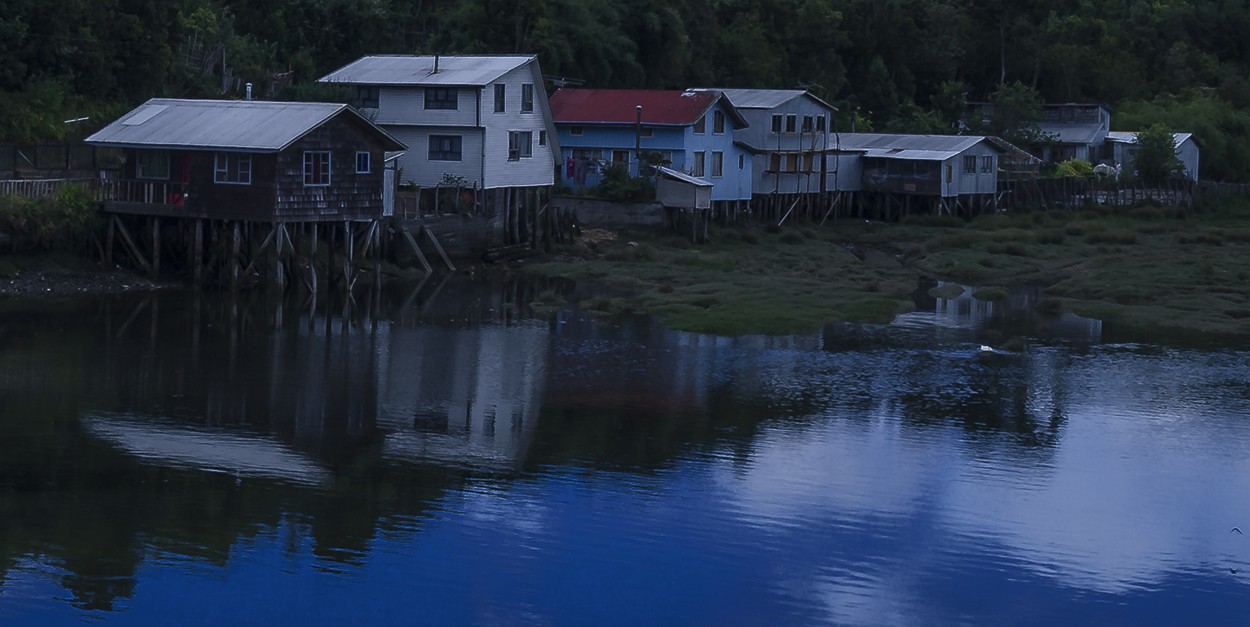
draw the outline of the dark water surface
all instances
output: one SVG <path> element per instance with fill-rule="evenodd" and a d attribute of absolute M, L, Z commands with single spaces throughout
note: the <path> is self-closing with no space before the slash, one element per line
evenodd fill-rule
<path fill-rule="evenodd" d="M 543 286 L 455 278 L 356 301 L 309 304 L 175 293 L 30 303 L 0 302 L 0 625 L 116 624 L 366 625 L 1243 624 L 1250 619 L 1250 534 L 1250 491 L 1250 352 L 1240 349 L 1181 349 L 1111 342 L 1096 320 L 1027 320 L 969 300 L 930 302 L 887 327 L 835 325 L 813 336 L 723 338 L 673 332 L 644 320 L 604 323 L 565 310 L 553 320 L 533 319 L 526 304 Z M 1023 351 L 981 351 L 1024 325 L 1030 342 Z"/>

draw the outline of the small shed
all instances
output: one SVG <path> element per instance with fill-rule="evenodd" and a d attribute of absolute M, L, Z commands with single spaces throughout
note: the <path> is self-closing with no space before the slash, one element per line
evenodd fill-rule
<path fill-rule="evenodd" d="M 377 219 L 383 212 L 386 153 L 405 150 L 406 146 L 347 105 L 327 103 L 169 99 L 152 99 L 87 138 L 88 144 L 121 149 L 126 158 L 120 178 L 109 182 L 104 208 L 108 212 L 144 215 L 270 222 Z"/>
<path fill-rule="evenodd" d="M 1135 161 L 1137 150 L 1137 133 L 1113 131 L 1107 134 L 1107 141 L 1113 163 L 1117 164 L 1126 172 L 1134 172 L 1136 168 Z M 1183 167 L 1185 177 L 1196 182 L 1199 178 L 1200 151 L 1196 140 L 1191 133 L 1173 133 L 1175 152 Z"/>
<path fill-rule="evenodd" d="M 703 179 L 694 177 L 666 167 L 657 167 L 656 186 L 657 201 L 668 208 L 689 209 L 710 209 L 711 205 L 713 184 Z"/>

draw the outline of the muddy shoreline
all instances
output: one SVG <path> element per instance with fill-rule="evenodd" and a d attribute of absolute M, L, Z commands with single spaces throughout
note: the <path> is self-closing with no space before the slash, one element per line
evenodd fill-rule
<path fill-rule="evenodd" d="M 76 295 L 102 295 L 141 291 L 149 291 L 171 287 L 172 283 L 156 281 L 123 269 L 73 270 L 23 270 L 0 278 L 0 298 L 23 298 L 56 297 Z"/>

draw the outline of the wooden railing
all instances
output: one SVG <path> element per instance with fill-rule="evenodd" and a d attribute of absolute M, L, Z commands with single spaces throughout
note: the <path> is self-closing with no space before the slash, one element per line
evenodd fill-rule
<path fill-rule="evenodd" d="M 175 206 L 183 205 L 187 197 L 188 184 L 180 182 L 118 179 L 102 182 L 101 200 L 110 201 Z"/>
<path fill-rule="evenodd" d="M 67 179 L 34 179 L 0 180 L 0 195 L 11 196 L 17 196 L 27 198 L 43 198 L 53 196 L 59 189 L 72 184 L 80 185 L 90 190 L 94 190 L 99 182 L 95 179 L 83 178 Z"/>

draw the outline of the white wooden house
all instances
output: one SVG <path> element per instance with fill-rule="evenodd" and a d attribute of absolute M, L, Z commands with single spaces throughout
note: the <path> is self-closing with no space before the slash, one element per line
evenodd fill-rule
<path fill-rule="evenodd" d="M 1120 166 L 1123 172 L 1130 173 L 1134 172 L 1136 168 L 1135 162 L 1137 151 L 1137 133 L 1113 131 L 1108 134 L 1106 139 L 1110 154 L 1109 160 L 1114 164 Z M 1184 169 L 1184 175 L 1191 180 L 1195 181 L 1199 180 L 1199 170 L 1200 152 L 1198 144 L 1191 133 L 1173 133 L 1176 154 Z"/>
<path fill-rule="evenodd" d="M 452 184 L 484 189 L 549 187 L 554 182 L 555 157 L 560 153 L 537 56 L 530 55 L 434 56 L 393 55 L 364 57 L 319 79 L 323 82 L 357 86 L 360 109 L 377 124 L 410 147 L 399 159 L 399 181 L 423 187 Z"/>

